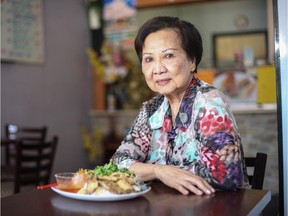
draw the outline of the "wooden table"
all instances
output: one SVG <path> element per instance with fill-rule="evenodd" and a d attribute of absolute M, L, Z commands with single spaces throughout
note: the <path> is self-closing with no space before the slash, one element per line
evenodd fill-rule
<path fill-rule="evenodd" d="M 169 188 L 160 182 L 153 182 L 151 191 L 140 197 L 124 201 L 104 202 L 86 201 L 70 199 L 57 194 L 50 189 L 28 191 L 1 199 L 1 216 L 12 216 L 16 215 L 27 216 L 44 216 L 63 215 L 67 216 L 104 215 L 146 216 L 149 215 L 172 216 L 191 215 L 208 216 L 219 215 L 223 216 L 228 215 L 238 216 L 247 215 L 258 215 L 270 201 L 271 197 L 271 192 L 262 190 L 246 190 L 242 189 L 235 192 L 219 192 L 210 196 L 206 195 L 202 196 L 193 195 L 193 194 L 186 196 L 173 189 Z"/>

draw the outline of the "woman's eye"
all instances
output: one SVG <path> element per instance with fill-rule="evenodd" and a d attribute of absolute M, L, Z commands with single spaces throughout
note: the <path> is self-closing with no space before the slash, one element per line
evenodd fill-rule
<path fill-rule="evenodd" d="M 173 57 L 173 54 L 169 53 L 167 54 L 165 54 L 165 58 L 169 58 Z"/>
<path fill-rule="evenodd" d="M 144 62 L 151 62 L 152 60 L 152 58 L 148 57 L 144 59 Z"/>

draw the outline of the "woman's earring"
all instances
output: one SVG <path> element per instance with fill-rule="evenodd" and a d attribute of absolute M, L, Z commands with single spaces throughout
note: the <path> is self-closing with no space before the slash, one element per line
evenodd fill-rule
<path fill-rule="evenodd" d="M 195 66 L 193 64 L 190 69 L 191 72 L 193 73 L 195 70 Z"/>

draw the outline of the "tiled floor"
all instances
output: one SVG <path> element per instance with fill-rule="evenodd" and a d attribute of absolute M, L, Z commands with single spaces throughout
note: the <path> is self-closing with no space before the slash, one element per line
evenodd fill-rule
<path fill-rule="evenodd" d="M 13 194 L 13 182 L 1 182 L 1 198 L 9 196 Z"/>

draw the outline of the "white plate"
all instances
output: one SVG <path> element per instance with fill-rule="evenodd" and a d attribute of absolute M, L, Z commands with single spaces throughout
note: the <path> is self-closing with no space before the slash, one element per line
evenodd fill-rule
<path fill-rule="evenodd" d="M 140 196 L 150 191 L 151 189 L 151 187 L 147 187 L 143 190 L 139 192 L 132 193 L 126 194 L 112 194 L 94 195 L 80 194 L 63 191 L 59 189 L 56 187 L 51 187 L 52 190 L 61 195 L 69 198 L 81 200 L 92 201 L 114 201 L 125 200 L 135 198 Z"/>
<path fill-rule="evenodd" d="M 105 216 L 112 215 L 139 215 L 139 212 L 149 212 L 149 202 L 144 195 L 133 199 L 118 201 L 107 201 L 103 202 L 99 201 L 85 201 L 73 199 L 68 198 L 57 194 L 50 199 L 52 205 L 57 213 L 59 211 L 63 214 L 69 215 L 70 212 L 72 216 L 73 215 L 91 216 L 98 215 L 107 215 Z"/>

